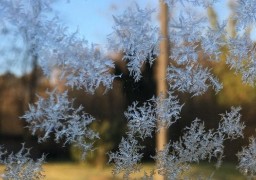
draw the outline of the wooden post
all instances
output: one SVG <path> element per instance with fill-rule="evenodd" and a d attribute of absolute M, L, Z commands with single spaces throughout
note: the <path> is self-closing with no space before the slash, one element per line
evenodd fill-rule
<path fill-rule="evenodd" d="M 169 47 L 168 26 L 168 20 L 169 22 L 168 15 L 168 6 L 162 1 L 164 0 L 160 0 L 160 16 L 159 14 L 160 22 L 160 29 L 161 35 L 160 48 L 160 52 L 159 56 L 157 60 L 156 69 L 156 76 L 157 92 L 157 96 L 161 95 L 165 98 L 167 95 L 168 88 L 166 80 L 167 68 L 169 57 Z M 157 151 L 163 150 L 164 146 L 167 144 L 168 134 L 168 129 L 164 128 L 160 128 L 159 132 L 157 132 L 156 137 L 156 143 Z M 156 179 L 161 180 L 166 178 L 163 176 L 157 175 Z M 157 125 L 159 129 L 159 120 L 157 124 Z"/>

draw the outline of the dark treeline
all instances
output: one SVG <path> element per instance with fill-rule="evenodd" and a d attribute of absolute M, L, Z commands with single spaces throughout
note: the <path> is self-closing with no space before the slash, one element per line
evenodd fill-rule
<path fill-rule="evenodd" d="M 104 93 L 104 88 L 100 87 L 93 96 L 81 90 L 70 89 L 70 97 L 75 98 L 75 106 L 82 104 L 86 112 L 94 116 L 98 120 L 91 126 L 99 133 L 101 138 L 95 142 L 95 147 L 97 147 L 93 153 L 89 153 L 88 161 L 100 166 L 106 163 L 107 159 L 106 152 L 117 149 L 121 137 L 125 135 L 126 126 L 127 122 L 123 113 L 130 104 L 134 101 L 142 103 L 151 98 L 155 93 L 154 64 L 152 68 L 147 64 L 142 68 L 143 78 L 138 82 L 133 81 L 124 65 L 125 61 L 116 60 L 116 69 L 112 72 L 118 75 L 122 74 L 121 78 L 117 78 L 113 85 L 113 89 Z M 192 97 L 188 94 L 180 93 L 176 94 L 180 97 L 180 102 L 185 104 L 182 110 L 181 118 L 169 129 L 169 136 L 173 141 L 178 140 L 184 131 L 184 127 L 189 126 L 191 122 L 197 117 L 205 122 L 206 128 L 217 128 L 220 118 L 219 114 L 229 111 L 230 106 L 239 104 L 243 107 L 242 114 L 242 121 L 244 121 L 246 126 L 244 139 L 239 139 L 226 143 L 225 154 L 227 160 L 236 160 L 235 154 L 241 149 L 241 145 L 247 144 L 246 139 L 254 134 L 256 125 L 254 121 L 256 114 L 254 110 L 255 101 L 255 89 L 249 89 L 239 84 L 240 91 L 236 89 L 238 78 L 226 74 L 225 68 L 221 69 L 213 66 L 221 80 L 224 81 L 224 89 L 215 97 L 215 92 L 210 89 L 204 96 Z M 55 144 L 51 139 L 46 143 L 38 144 L 36 136 L 31 136 L 29 130 L 25 128 L 26 124 L 19 118 L 27 110 L 31 95 L 30 90 L 31 74 L 20 77 L 16 77 L 10 73 L 0 76 L 0 144 L 5 146 L 9 151 L 17 151 L 20 147 L 22 142 L 26 142 L 26 146 L 34 148 L 31 151 L 36 158 L 43 153 L 48 154 L 48 160 L 72 160 L 79 160 L 79 151 L 71 145 L 64 147 L 60 144 Z M 40 95 L 45 96 L 45 89 L 51 89 L 55 88 L 50 83 L 42 74 L 38 69 L 37 72 L 37 84 L 35 91 Z M 144 160 L 148 160 L 155 152 L 155 137 L 146 140 L 142 145 L 147 146 Z"/>

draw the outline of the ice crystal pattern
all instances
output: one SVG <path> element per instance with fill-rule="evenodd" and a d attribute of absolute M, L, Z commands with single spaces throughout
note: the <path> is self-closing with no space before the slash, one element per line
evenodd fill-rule
<path fill-rule="evenodd" d="M 129 105 L 127 112 L 125 112 L 125 115 L 128 121 L 128 130 L 129 128 L 128 134 L 131 136 L 138 136 L 142 139 L 144 139 L 146 137 L 152 137 L 152 133 L 154 130 L 156 126 L 156 119 L 153 105 L 149 102 L 144 103 L 143 106 L 138 106 L 138 102 L 134 102 L 130 107 Z"/>
<path fill-rule="evenodd" d="M 137 136 L 143 139 L 147 137 L 152 137 L 152 133 L 156 130 L 157 131 L 162 127 L 168 128 L 180 118 L 180 113 L 183 105 L 180 104 L 177 97 L 173 95 L 173 92 L 169 92 L 167 98 L 162 95 L 156 98 L 156 97 L 151 98 L 151 99 L 146 102 L 141 106 L 139 106 L 138 102 L 134 102 L 131 106 L 129 106 L 127 112 L 126 110 L 125 115 L 128 121 L 128 135 L 133 136 Z M 157 127 L 157 120 L 159 124 L 158 130 Z"/>
<path fill-rule="evenodd" d="M 139 140 L 143 140 L 148 137 L 152 137 L 152 133 L 159 130 L 158 128 L 162 127 L 167 128 L 179 119 L 180 112 L 183 105 L 180 104 L 176 96 L 173 95 L 173 92 L 169 92 L 167 97 L 161 96 L 152 98 L 140 106 L 138 102 L 134 102 L 128 109 L 125 113 L 125 115 L 128 121 L 128 127 L 127 138 L 122 138 L 119 148 L 117 152 L 111 152 L 109 155 L 111 163 L 112 160 L 115 164 L 114 170 L 114 174 L 122 172 L 124 173 L 124 178 L 128 179 L 130 174 L 139 170 L 139 166 L 134 163 L 140 163 L 143 154 L 139 152 L 144 148 L 139 145 Z M 157 127 L 157 122 L 161 125 Z M 132 157 L 132 159 L 128 159 L 128 157 Z"/>
<path fill-rule="evenodd" d="M 3 0 L 0 4 L 0 10 L 3 10 L 4 15 L 9 22 L 15 25 L 18 31 L 22 36 L 23 40 L 27 45 L 27 50 L 32 56 L 37 57 L 39 66 L 41 67 L 46 76 L 50 76 L 53 68 L 57 67 L 61 69 L 62 74 L 60 78 L 65 79 L 67 85 L 74 88 L 83 89 L 90 93 L 94 93 L 97 88 L 101 85 L 105 86 L 108 89 L 112 88 L 112 82 L 116 76 L 115 76 L 110 73 L 110 69 L 114 67 L 113 62 L 103 55 L 98 52 L 94 45 L 88 45 L 87 41 L 79 36 L 77 32 L 71 33 L 68 32 L 68 28 L 62 24 L 57 16 L 50 18 L 46 13 L 51 11 L 51 6 L 52 0 L 48 0 L 44 1 L 40 0 L 30 1 L 25 1 Z"/>
<path fill-rule="evenodd" d="M 109 37 L 109 43 L 110 49 L 116 51 L 120 51 L 124 53 L 123 59 L 127 61 L 127 66 L 130 72 L 130 75 L 134 77 L 135 81 L 138 81 L 141 77 L 141 68 L 147 59 L 149 63 L 152 64 L 154 60 L 154 55 L 158 54 L 157 53 L 159 37 L 158 39 L 158 27 L 154 26 L 151 20 L 151 17 L 155 10 L 149 9 L 140 9 L 136 3 L 135 7 L 130 7 L 121 15 L 117 16 L 113 16 L 115 22 L 115 26 L 113 28 L 113 33 Z"/>
<path fill-rule="evenodd" d="M 252 24 L 255 24 L 256 22 L 256 14 L 255 10 L 256 2 L 255 0 L 247 1 L 249 0 L 237 0 L 235 1 L 236 5 L 235 8 L 236 16 L 234 17 L 237 21 L 238 19 L 238 28 L 240 29 L 245 28 Z"/>
<path fill-rule="evenodd" d="M 83 112 L 83 108 L 81 105 L 77 108 L 73 107 L 73 103 L 74 99 L 69 102 L 67 91 L 63 93 L 59 93 L 55 90 L 48 93 L 48 97 L 46 98 L 39 97 L 36 105 L 30 105 L 28 110 L 22 118 L 28 123 L 28 127 L 31 131 L 33 135 L 38 134 L 36 133 L 41 132 L 42 136 L 40 136 L 38 141 L 41 142 L 46 141 L 50 136 L 50 134 L 53 134 L 57 143 L 61 140 L 64 140 L 64 144 L 68 143 L 69 144 L 73 143 L 83 150 L 83 157 L 85 157 L 87 151 L 92 149 L 92 143 L 86 143 L 86 140 L 92 140 L 98 138 L 98 134 L 93 131 L 88 127 L 94 119 L 93 117 Z"/>
<path fill-rule="evenodd" d="M 237 154 L 237 155 L 239 159 L 238 169 L 244 174 L 248 176 L 252 176 L 252 177 L 256 175 L 256 160 L 255 162 L 256 156 L 256 139 L 253 137 L 250 138 L 250 143 L 248 147 L 244 147 L 242 151 Z"/>
<path fill-rule="evenodd" d="M 181 3 L 183 5 L 186 3 L 190 3 L 195 6 L 200 6 L 205 8 L 210 7 L 215 4 L 215 3 L 219 1 L 220 0 L 164 0 L 165 3 L 171 8 L 178 3 Z"/>
<path fill-rule="evenodd" d="M 43 179 L 44 177 L 43 172 L 42 165 L 44 162 L 45 156 L 43 156 L 35 161 L 31 158 L 29 157 L 30 153 L 30 149 L 26 148 L 24 144 L 22 144 L 22 147 L 19 152 L 15 153 L 7 154 L 7 153 L 1 145 L 0 150 L 0 163 L 4 165 L 5 166 L 4 173 L 0 176 L 5 180 L 21 180 L 19 179 L 26 180 L 36 180 Z"/>
<path fill-rule="evenodd" d="M 127 137 L 129 138 L 122 138 L 121 142 L 119 145 L 119 151 L 115 153 L 109 153 L 109 162 L 113 161 L 115 164 L 115 166 L 113 172 L 114 175 L 121 173 L 119 172 L 124 172 L 124 179 L 129 179 L 129 175 L 132 173 L 139 171 L 140 167 L 138 163 L 139 163 L 143 155 L 140 151 L 143 148 L 141 147 L 140 147 L 137 140 L 132 137 Z"/>
<path fill-rule="evenodd" d="M 167 79 L 170 85 L 170 88 L 183 92 L 188 92 L 195 96 L 201 95 L 205 93 L 208 89 L 211 84 L 217 93 L 218 92 L 222 89 L 222 84 L 220 84 L 217 78 L 213 76 L 208 68 L 203 68 L 203 67 L 199 65 L 196 65 L 192 66 L 187 66 L 184 68 L 177 68 L 169 65 Z"/>
<path fill-rule="evenodd" d="M 232 69 L 241 74 L 244 82 L 255 85 L 256 74 L 255 51 L 255 45 L 248 34 L 244 33 L 248 28 L 256 22 L 255 0 L 237 0 L 233 20 L 236 21 L 235 28 L 238 32 L 235 37 L 227 36 L 225 22 L 217 24 L 216 28 L 209 27 L 206 17 L 199 15 L 191 7 L 188 12 L 186 6 L 205 8 L 213 6 L 219 0 L 163 0 L 171 9 L 180 4 L 180 12 L 171 16 L 170 23 L 168 28 L 171 42 L 170 61 L 166 78 L 172 91 L 188 92 L 194 96 L 204 94 L 211 85 L 217 94 L 223 87 L 216 77 L 212 74 L 210 69 L 200 64 L 199 54 L 209 57 L 209 61 L 218 61 L 221 47 L 226 47 L 229 55 L 226 62 Z M 31 1 L 19 0 L 1 0 L 0 9 L 1 23 L 11 23 L 21 35 L 27 46 L 27 50 L 31 56 L 36 58 L 45 75 L 50 76 L 52 69 L 56 67 L 60 69 L 62 73 L 60 77 L 64 79 L 67 85 L 73 88 L 83 89 L 92 94 L 101 84 L 110 90 L 115 77 L 110 71 L 115 65 L 105 55 L 100 53 L 95 45 L 88 45 L 87 41 L 79 36 L 78 32 L 69 33 L 66 26 L 60 23 L 60 19 L 56 15 L 53 19 L 46 15 L 51 9 L 52 0 L 37 0 Z M 216 157 L 221 162 L 225 140 L 237 138 L 243 135 L 244 124 L 240 122 L 240 108 L 232 107 L 230 112 L 223 113 L 217 130 L 206 130 L 202 121 L 197 118 L 190 126 L 185 129 L 185 133 L 178 141 L 169 143 L 163 151 L 158 152 L 155 158 L 159 163 L 157 169 L 160 174 L 165 175 L 170 179 L 175 179 L 183 172 L 189 169 L 189 163 Z M 32 133 L 40 136 L 39 141 L 46 141 L 52 134 L 57 142 L 64 139 L 64 143 L 76 143 L 84 152 L 84 157 L 86 152 L 92 148 L 92 143 L 86 143 L 87 139 L 91 140 L 99 136 L 88 127 L 94 118 L 83 112 L 83 107 L 73 108 L 73 100 L 69 101 L 67 97 L 67 91 L 63 93 L 53 91 L 48 93 L 48 98 L 39 97 L 36 105 L 30 105 L 29 109 L 22 118 L 28 123 L 28 127 Z M 170 92 L 167 97 L 155 97 L 142 104 L 135 102 L 129 107 L 125 114 L 128 121 L 128 128 L 127 137 L 122 138 L 118 151 L 114 153 L 109 153 L 110 160 L 115 163 L 114 174 L 124 172 L 124 177 L 128 178 L 131 173 L 136 172 L 139 168 L 138 164 L 142 157 L 139 141 L 152 136 L 153 131 L 158 130 L 156 126 L 157 118 L 161 120 L 163 125 L 168 127 L 177 121 L 182 106 Z M 151 17 L 155 11 L 151 9 L 142 9 L 137 5 L 127 9 L 124 14 L 113 16 L 115 23 L 113 27 L 113 31 L 108 37 L 109 50 L 122 52 L 131 76 L 137 81 L 141 79 L 141 69 L 144 63 L 148 62 L 152 65 L 156 56 L 159 55 L 158 45 L 162 38 L 158 33 L 158 29 L 153 23 Z M 255 139 L 251 138 L 249 146 L 244 148 L 238 155 L 239 159 L 239 170 L 251 175 L 255 175 Z M 8 164 L 16 164 L 4 176 L 19 176 L 19 168 L 27 161 L 28 151 L 23 147 L 20 152 L 9 157 L 1 162 Z M 28 164 L 31 172 L 24 171 L 27 177 L 32 177 L 33 172 L 32 165 Z M 0 152 L 1 156 L 5 152 Z"/>
<path fill-rule="evenodd" d="M 218 159 L 217 166 L 220 166 L 221 161 L 223 157 L 224 145 L 224 141 L 228 139 L 234 139 L 243 136 L 242 131 L 244 127 L 240 120 L 240 107 L 236 108 L 232 107 L 231 111 L 221 115 L 222 123 L 219 124 L 219 128 L 216 130 L 206 130 L 204 124 L 200 119 L 196 119 L 192 122 L 191 126 L 186 128 L 185 133 L 180 140 L 175 142 L 171 142 L 161 151 L 154 157 L 158 163 L 157 170 L 159 174 L 164 175 L 169 179 L 176 179 L 186 171 L 188 171 L 190 167 L 190 163 L 197 162 L 201 160 L 210 160 L 214 157 Z"/>

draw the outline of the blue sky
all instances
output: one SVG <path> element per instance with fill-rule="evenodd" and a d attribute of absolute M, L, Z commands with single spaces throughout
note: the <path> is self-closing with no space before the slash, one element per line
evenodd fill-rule
<path fill-rule="evenodd" d="M 82 35 L 90 42 L 98 44 L 102 44 L 106 43 L 106 36 L 112 31 L 113 21 L 112 15 L 117 15 L 122 13 L 130 4 L 134 2 L 138 3 L 141 7 L 145 7 L 158 8 L 158 4 L 159 0 L 136 0 L 138 1 L 132 0 L 70 0 L 69 4 L 64 1 L 56 3 L 54 7 L 59 16 L 63 19 L 64 23 L 69 27 L 71 31 L 75 31 L 77 27 Z M 222 0 L 221 3 L 216 4 L 215 8 L 217 12 L 220 19 L 227 18 L 229 14 L 228 5 L 228 0 Z"/>
<path fill-rule="evenodd" d="M 148 7 L 157 9 L 159 0 L 98 0 L 70 0 L 69 4 L 66 0 L 60 0 L 52 6 L 54 10 L 66 26 L 69 28 L 70 32 L 74 32 L 78 28 L 81 35 L 90 43 L 101 44 L 103 48 L 106 43 L 107 35 L 112 32 L 113 20 L 112 15 L 117 15 L 122 13 L 130 4 L 135 2 L 138 3 L 141 8 Z M 24 64 L 24 58 L 13 57 L 13 52 L 11 55 L 9 52 L 9 55 L 5 55 L 4 58 L 0 58 L 0 73 L 3 73 L 8 67 L 9 70 L 17 75 L 21 75 L 24 71 Z M 215 6 L 215 8 L 220 19 L 226 19 L 229 14 L 228 6 L 227 4 L 228 0 L 223 0 Z M 9 36 L 1 39 L 2 43 L 0 41 L 0 52 L 7 52 L 8 47 L 5 46 L 13 46 L 9 43 L 4 42 L 13 42 L 8 39 L 13 37 Z M 18 46 L 22 46 L 17 40 L 16 42 Z M 13 59 L 13 61 L 7 61 L 6 58 Z M 154 18 L 157 24 L 157 17 Z"/>
<path fill-rule="evenodd" d="M 130 4 L 134 2 L 134 0 L 73 0 L 68 3 L 64 1 L 56 3 L 54 7 L 56 11 L 61 18 L 67 26 L 69 26 L 71 31 L 75 31 L 77 27 L 82 35 L 89 41 L 97 44 L 101 44 L 106 42 L 106 37 L 112 30 L 113 20 L 112 15 L 117 15 L 123 12 Z M 137 3 L 142 7 L 157 7 L 158 0 L 138 0 Z"/>

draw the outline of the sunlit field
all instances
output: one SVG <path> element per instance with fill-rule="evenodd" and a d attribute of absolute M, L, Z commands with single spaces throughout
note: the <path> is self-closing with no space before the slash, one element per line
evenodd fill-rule
<path fill-rule="evenodd" d="M 112 172 L 112 167 L 109 166 L 104 168 L 96 168 L 88 165 L 72 163 L 47 163 L 44 167 L 45 180 L 114 180 L 123 179 L 121 174 L 116 177 L 113 177 Z M 218 180 L 246 180 L 246 178 L 239 173 L 236 169 L 234 165 L 230 164 L 224 164 L 220 169 L 216 170 L 213 165 L 205 164 L 198 165 L 194 165 L 191 170 L 191 172 L 187 175 L 192 179 L 197 179 L 199 176 L 205 179 L 209 178 L 214 172 L 213 179 Z M 145 170 L 148 174 L 153 167 L 153 164 L 144 164 L 142 167 L 142 171 L 131 176 L 131 179 L 140 179 L 143 177 Z M 1 166 L 1 173 L 3 169 L 3 166 Z"/>
<path fill-rule="evenodd" d="M 116 180 L 123 179 L 121 174 L 115 177 L 112 174 L 112 167 L 109 166 L 104 168 L 96 168 L 88 165 L 72 163 L 47 163 L 44 167 L 45 180 Z M 236 169 L 234 165 L 230 164 L 224 164 L 220 169 L 216 170 L 213 165 L 206 164 L 194 165 L 191 170 L 191 171 L 186 177 L 190 176 L 190 179 L 196 179 L 201 176 L 204 179 L 208 179 L 213 173 L 213 179 L 218 180 L 246 180 L 246 178 L 239 173 Z M 131 179 L 140 179 L 143 177 L 145 170 L 149 174 L 151 169 L 153 168 L 153 164 L 143 164 L 142 169 L 139 173 L 136 173 L 131 176 Z M 1 166 L 1 174 L 3 171 L 4 166 Z"/>

